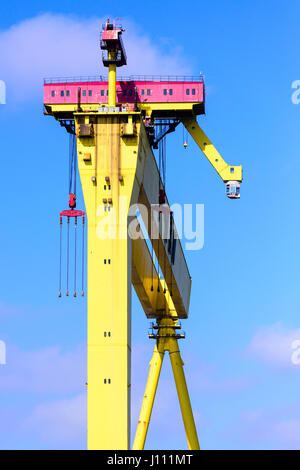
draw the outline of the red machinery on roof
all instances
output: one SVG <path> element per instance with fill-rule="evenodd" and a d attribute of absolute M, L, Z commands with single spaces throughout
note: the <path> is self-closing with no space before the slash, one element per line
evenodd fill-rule
<path fill-rule="evenodd" d="M 103 65 L 107 68 L 110 64 L 114 64 L 118 67 L 128 64 L 127 63 L 126 55 L 122 39 L 122 32 L 124 31 L 121 27 L 114 24 L 110 23 L 109 18 L 104 26 L 103 24 L 102 38 L 100 41 L 100 47 L 103 51 L 107 51 L 102 55 Z"/>

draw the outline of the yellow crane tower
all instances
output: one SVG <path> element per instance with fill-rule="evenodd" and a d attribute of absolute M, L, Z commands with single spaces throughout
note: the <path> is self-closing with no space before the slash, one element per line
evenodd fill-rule
<path fill-rule="evenodd" d="M 158 148 L 159 142 L 181 122 L 226 184 L 226 195 L 231 198 L 240 198 L 241 166 L 231 166 L 226 163 L 197 123 L 196 116 L 204 113 L 204 84 L 202 78 L 168 77 L 129 77 L 116 80 L 116 68 L 127 64 L 122 37 L 123 27 L 108 21 L 103 27 L 100 45 L 103 52 L 103 63 L 108 69 L 108 82 L 101 77 L 86 79 L 46 79 L 44 86 L 45 114 L 53 116 L 76 138 L 78 165 L 86 208 L 88 233 L 87 254 L 88 275 L 87 286 L 88 336 L 87 344 L 88 380 L 88 405 L 87 424 L 89 449 L 130 449 L 131 339 L 131 285 L 133 285 L 147 317 L 155 320 L 151 337 L 156 340 L 143 402 L 132 449 L 143 450 L 165 351 L 169 352 L 189 448 L 200 449 L 178 344 L 181 337 L 179 320 L 188 317 L 191 286 L 191 279 L 165 191 L 164 183 L 154 156 L 153 148 Z M 136 226 L 137 207 L 149 234 L 150 248 L 143 236 L 132 236 L 132 227 Z M 70 194 L 71 212 L 75 207 L 76 196 Z"/>

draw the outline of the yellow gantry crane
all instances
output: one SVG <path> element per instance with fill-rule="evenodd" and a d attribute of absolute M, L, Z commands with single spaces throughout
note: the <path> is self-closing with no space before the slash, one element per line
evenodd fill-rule
<path fill-rule="evenodd" d="M 99 77 L 95 80 L 45 80 L 44 91 L 45 114 L 54 116 L 68 131 L 76 136 L 78 165 L 87 214 L 88 239 L 87 252 L 88 273 L 87 290 L 88 332 L 87 356 L 88 366 L 88 407 L 87 424 L 89 449 L 130 449 L 131 339 L 131 286 L 133 285 L 147 318 L 155 319 L 151 336 L 156 341 L 134 442 L 133 449 L 142 450 L 144 446 L 165 351 L 169 352 L 189 448 L 200 449 L 178 343 L 184 335 L 180 333 L 180 320 L 188 317 L 191 286 L 191 279 L 153 151 L 164 136 L 182 123 L 226 184 L 226 194 L 231 198 L 239 198 L 243 169 L 226 163 L 198 125 L 196 115 L 204 113 L 204 86 L 202 78 L 195 83 L 184 79 L 129 79 L 116 81 L 116 68 L 127 64 L 122 37 L 123 28 L 108 21 L 103 27 L 100 45 L 103 52 L 103 63 L 108 69 L 108 82 Z M 138 208 L 152 244 L 149 248 L 144 236 L 132 236 L 132 227 L 140 228 L 136 218 Z M 167 223 L 169 238 L 164 234 L 163 221 Z M 181 100 L 173 95 L 180 92 Z M 161 132 L 156 131 L 159 123 Z"/>

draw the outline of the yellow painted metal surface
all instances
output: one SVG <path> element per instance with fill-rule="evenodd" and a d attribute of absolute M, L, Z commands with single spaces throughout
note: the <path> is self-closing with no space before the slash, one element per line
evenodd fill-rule
<path fill-rule="evenodd" d="M 201 149 L 209 161 L 220 176 L 225 182 L 231 180 L 238 181 L 242 182 L 242 166 L 234 166 L 228 165 L 219 153 L 203 131 L 198 124 L 195 118 L 188 118 L 182 120 L 184 125 L 192 137 Z"/>
<path fill-rule="evenodd" d="M 168 347 L 174 377 L 178 396 L 185 430 L 187 438 L 188 446 L 190 450 L 199 450 L 200 448 L 196 428 L 191 405 L 184 372 L 183 367 L 184 364 L 181 357 L 178 345 L 178 341 L 174 338 L 168 338 L 168 342 L 167 349 Z"/>
<path fill-rule="evenodd" d="M 142 405 L 135 437 L 132 450 L 143 450 L 145 443 L 151 416 L 161 370 L 165 351 L 163 342 L 157 342 L 154 349 L 153 356 L 150 362 L 150 368 L 147 382 Z"/>
<path fill-rule="evenodd" d="M 130 442 L 130 385 L 131 332 L 131 240 L 127 235 L 127 216 L 129 205 L 137 201 L 143 163 L 138 158 L 138 136 L 130 139 L 120 137 L 123 116 L 99 115 L 95 117 L 79 115 L 75 116 L 79 168 L 88 219 L 88 359 L 88 449 L 128 449 Z M 92 124 L 94 131 L 94 137 L 78 137 L 78 129 L 81 121 Z M 85 153 L 91 153 L 91 160 L 84 160 Z"/>
<path fill-rule="evenodd" d="M 109 107 L 115 107 L 116 105 L 116 64 L 114 63 L 109 65 L 108 82 L 108 103 Z M 109 51 L 109 59 L 115 58 L 116 56 L 116 52 L 113 52 Z"/>
<path fill-rule="evenodd" d="M 146 314 L 150 318 L 161 318 L 167 311 L 169 316 L 186 318 L 188 314 L 191 280 L 179 239 L 177 244 L 175 260 L 173 264 L 162 238 L 162 234 L 151 218 L 151 204 L 158 205 L 159 183 L 159 171 L 139 112 L 102 113 L 93 111 L 71 109 L 68 105 L 61 105 L 50 110 L 57 119 L 67 110 L 74 116 L 77 139 L 78 164 L 87 214 L 88 228 L 88 283 L 87 287 L 88 319 L 88 342 L 87 346 L 88 362 L 88 449 L 128 449 L 130 444 L 130 401 L 131 335 L 131 284 L 133 284 Z M 135 216 L 129 209 L 133 204 L 144 204 L 149 211 L 147 217 L 141 212 L 145 223 L 153 224 L 158 238 L 152 241 L 154 251 L 160 263 L 163 279 L 158 275 L 145 240 L 141 239 L 133 240 L 128 236 L 128 227 Z"/>
<path fill-rule="evenodd" d="M 166 298 L 164 292 L 164 283 L 159 277 L 156 269 L 153 263 L 152 258 L 147 245 L 144 239 L 140 238 L 132 241 L 132 283 L 134 287 L 147 318 L 157 318 L 157 312 L 163 311 L 166 307 Z"/>
<path fill-rule="evenodd" d="M 179 238 L 176 242 L 172 255 L 163 233 L 161 219 L 153 218 L 152 205 L 160 211 L 158 198 L 162 184 L 155 159 L 145 128 L 142 117 L 178 119 L 182 121 L 189 132 L 223 180 L 242 181 L 242 168 L 229 166 L 223 159 L 198 125 L 195 116 L 204 112 L 203 103 L 150 103 L 146 101 L 122 107 L 123 112 L 115 112 L 118 105 L 116 94 L 116 50 L 109 50 L 108 93 L 108 103 L 46 104 L 45 114 L 52 115 L 64 125 L 74 119 L 77 139 L 78 164 L 87 214 L 88 228 L 88 283 L 87 287 L 88 321 L 87 355 L 88 365 L 88 449 L 127 450 L 130 445 L 131 336 L 131 285 L 133 285 L 147 317 L 156 319 L 156 342 L 133 448 L 143 450 L 149 424 L 165 351 L 169 352 L 174 377 L 189 448 L 195 450 L 200 449 L 178 344 L 178 318 L 187 318 L 189 309 L 191 285 L 191 279 Z M 140 213 L 151 237 L 152 247 L 160 266 L 158 274 L 146 242 L 142 238 L 132 239 L 128 233 L 131 222 L 136 220 L 136 215 L 131 209 L 134 204 L 147 208 Z M 167 199 L 163 209 L 170 216 L 171 209 Z M 67 124 L 67 128 L 70 132 L 72 127 Z"/>
<path fill-rule="evenodd" d="M 173 272 L 174 266 L 165 258 L 169 271 L 165 271 L 165 280 L 158 277 L 148 247 L 143 239 L 132 240 L 128 235 L 128 227 L 135 215 L 131 211 L 128 215 L 129 207 L 143 200 L 149 208 L 152 203 L 157 203 L 159 176 L 153 153 L 150 147 L 143 123 L 138 114 L 110 113 L 74 113 L 77 141 L 78 163 L 88 220 L 88 406 L 88 449 L 128 449 L 130 441 L 130 405 L 131 311 L 131 282 L 136 289 L 146 314 L 151 317 L 161 316 L 166 307 L 173 312 L 178 308 L 186 317 L 188 309 L 190 290 L 190 279 L 179 241 L 177 259 L 181 266 L 185 267 L 186 276 L 178 280 Z M 160 243 L 161 256 L 165 249 L 161 237 L 153 243 L 154 251 Z M 187 288 L 186 309 L 183 305 L 182 295 Z M 170 278 L 174 293 L 172 299 L 169 292 Z M 162 257 L 159 262 L 164 266 Z M 81 134 L 81 127 L 85 132 Z M 157 191 L 155 195 L 150 192 Z"/>
<path fill-rule="evenodd" d="M 73 118 L 73 113 L 76 113 L 78 110 L 78 104 L 47 104 L 45 106 L 46 110 L 46 114 L 52 115 L 58 118 L 64 115 L 70 114 Z M 107 107 L 108 103 L 104 105 L 103 104 L 95 103 L 89 104 L 81 103 L 81 107 L 84 113 L 88 112 L 92 113 L 97 114 L 99 109 L 99 106 L 103 107 L 103 106 Z M 140 115 L 140 111 L 135 113 L 130 111 L 130 114 L 136 114 Z M 122 113 L 123 115 L 128 115 L 128 111 Z M 121 114 L 121 112 L 117 113 Z"/>
<path fill-rule="evenodd" d="M 153 232 L 159 235 L 153 242 L 154 251 L 159 261 L 160 266 L 168 287 L 173 296 L 173 300 L 179 318 L 188 318 L 191 287 L 191 277 L 187 265 L 179 237 L 176 242 L 176 249 L 174 262 L 172 264 L 171 255 L 168 251 L 167 244 L 163 243 L 162 227 L 159 228 L 157 219 L 151 217 L 151 205 L 158 205 L 159 183 L 159 173 L 153 153 L 150 147 L 148 147 L 143 182 L 139 198 L 139 202 L 147 208 L 148 220 L 142 211 L 141 214 L 145 224 L 149 228 L 152 224 Z M 170 210 L 169 202 L 166 197 L 166 202 L 164 206 L 165 210 Z"/>
<path fill-rule="evenodd" d="M 177 321 L 175 316 L 170 313 L 167 308 L 163 317 L 157 320 L 158 337 L 156 343 L 152 359 L 150 363 L 150 368 L 141 410 L 133 446 L 133 450 L 143 450 L 145 443 L 153 406 L 162 365 L 165 351 L 169 351 L 170 358 L 178 396 L 188 444 L 189 450 L 199 450 L 200 448 L 194 419 L 183 368 L 183 362 L 180 354 L 176 332 Z"/>
<path fill-rule="evenodd" d="M 144 110 L 147 116 L 152 116 L 153 114 L 157 116 L 169 115 L 178 116 L 187 114 L 191 116 L 195 114 L 198 107 L 199 103 L 184 102 L 162 103 L 159 102 L 157 103 L 142 102 L 137 104 L 138 109 Z"/>
<path fill-rule="evenodd" d="M 159 103 L 137 102 L 137 110 L 144 111 L 147 116 L 152 116 L 153 114 L 157 116 L 165 117 L 169 116 L 174 117 L 178 115 L 178 117 L 184 116 L 191 117 L 197 114 L 197 107 L 200 103 L 189 103 L 191 102 L 183 103 Z M 75 103 L 73 104 L 48 104 L 44 106 L 49 114 L 59 114 L 72 113 L 77 111 L 77 104 Z M 97 103 L 81 103 L 82 111 L 93 112 L 98 112 L 99 106 L 103 106 L 103 104 Z M 116 99 L 116 105 L 108 103 L 108 106 L 119 106 L 120 104 Z M 122 107 L 126 105 L 125 103 L 122 103 Z"/>

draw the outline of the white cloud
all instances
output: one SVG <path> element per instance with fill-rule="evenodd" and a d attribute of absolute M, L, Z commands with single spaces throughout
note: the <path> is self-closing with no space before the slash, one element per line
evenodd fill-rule
<path fill-rule="evenodd" d="M 48 447 L 63 448 L 86 447 L 86 393 L 66 399 L 38 404 L 27 418 L 22 425 L 23 431 L 31 431 L 38 436 L 38 441 Z"/>
<path fill-rule="evenodd" d="M 5 367 L 1 368 L 0 383 L 0 389 L 2 393 L 9 392 L 15 392 L 39 394 L 44 393 L 74 393 L 84 389 L 86 380 L 85 365 L 85 359 L 86 355 L 83 347 L 78 347 L 72 351 L 62 352 L 59 347 L 50 347 L 35 351 L 23 351 L 14 346 L 7 344 L 7 359 Z"/>
<path fill-rule="evenodd" d="M 292 329 L 285 328 L 280 322 L 273 325 L 260 328 L 253 337 L 247 349 L 247 353 L 251 356 L 264 362 L 275 366 L 284 367 L 296 367 L 292 361 L 292 356 L 294 352 L 293 346 L 294 340 L 300 340 L 300 328 Z"/>
<path fill-rule="evenodd" d="M 7 103 L 12 98 L 22 101 L 30 100 L 38 95 L 42 100 L 42 85 L 44 77 L 57 77 L 84 76 L 102 74 L 107 72 L 102 65 L 99 43 L 100 31 L 104 18 L 97 18 L 83 19 L 72 16 L 52 14 L 48 13 L 31 18 L 14 25 L 8 29 L 0 32 L 0 53 L 1 61 L 0 78 L 6 81 L 7 89 Z M 124 39 L 128 60 L 128 66 L 118 70 L 121 75 L 138 74 L 155 74 L 159 75 L 190 74 L 190 65 L 177 45 L 170 49 L 170 53 L 166 52 L 164 46 L 160 47 L 152 42 L 144 33 L 139 32 L 137 26 L 130 21 L 124 20 L 125 31 Z"/>
<path fill-rule="evenodd" d="M 236 444 L 239 442 L 248 443 L 242 448 L 259 449 L 300 449 L 300 402 L 295 402 L 283 408 L 263 410 L 259 409 L 252 411 L 246 411 L 241 414 L 238 419 L 231 423 L 225 431 L 226 435 L 231 434 L 237 437 Z"/>
<path fill-rule="evenodd" d="M 196 359 L 194 354 L 183 351 L 182 356 L 185 363 L 184 370 L 195 422 L 199 438 L 206 433 L 206 426 L 211 426 L 209 415 L 203 406 L 208 396 L 211 401 L 211 393 L 217 401 L 220 393 L 222 397 L 233 394 L 237 395 L 254 383 L 253 379 L 241 376 L 220 377 L 219 367 L 201 363 Z M 146 442 L 146 448 L 159 449 L 182 449 L 187 448 L 186 437 L 175 383 L 168 353 L 166 351 L 154 404 Z M 149 362 L 152 352 L 149 346 L 136 344 L 133 349 L 132 368 L 133 377 L 132 386 L 132 438 L 133 440 L 140 411 L 149 369 Z"/>
<path fill-rule="evenodd" d="M 24 351 L 15 346 L 7 344 L 7 364 L 1 368 L 0 381 L 1 400 L 0 415 L 0 440 L 6 442 L 0 446 L 18 448 L 86 448 L 86 352 L 84 346 L 79 346 L 72 350 L 64 352 L 56 346 L 34 351 Z"/>

